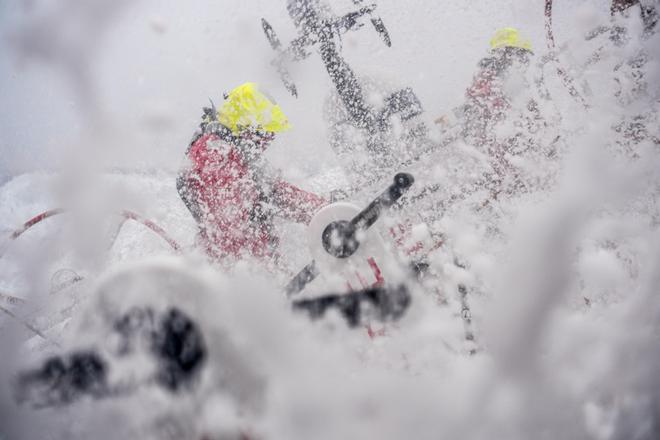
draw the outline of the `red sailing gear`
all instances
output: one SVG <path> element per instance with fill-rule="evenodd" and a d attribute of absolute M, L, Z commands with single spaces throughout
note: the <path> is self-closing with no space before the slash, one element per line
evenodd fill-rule
<path fill-rule="evenodd" d="M 273 231 L 273 216 L 279 216 L 298 223 L 307 223 L 318 209 L 327 203 L 324 199 L 279 179 L 266 180 L 262 169 L 254 165 L 237 145 L 224 139 L 217 133 L 209 133 L 201 136 L 192 143 L 187 153 L 189 167 L 180 173 L 178 184 L 180 194 L 200 226 L 200 238 L 209 255 L 217 260 L 229 257 L 238 258 L 250 256 L 261 258 L 277 257 L 278 238 Z"/>
<path fill-rule="evenodd" d="M 503 60 L 490 57 L 482 60 L 479 64 L 480 69 L 470 86 L 466 91 L 467 101 L 461 109 L 461 115 L 464 119 L 463 135 L 468 143 L 481 147 L 494 143 L 495 126 L 505 119 L 510 104 L 503 90 L 503 77 L 506 73 L 507 67 Z"/>

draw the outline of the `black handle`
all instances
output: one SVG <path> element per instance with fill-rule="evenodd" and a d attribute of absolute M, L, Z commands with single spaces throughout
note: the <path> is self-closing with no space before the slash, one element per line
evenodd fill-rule
<path fill-rule="evenodd" d="M 384 208 L 388 208 L 398 201 L 414 182 L 414 177 L 408 173 L 398 173 L 394 178 L 393 183 L 365 209 L 359 213 L 350 221 L 331 222 L 322 233 L 322 242 L 325 250 L 337 258 L 346 258 L 354 253 L 360 244 L 357 238 L 357 231 L 366 229 L 375 223 Z M 289 282 L 285 288 L 286 293 L 290 296 L 300 292 L 319 275 L 319 271 L 314 260 L 306 266 Z"/>
<path fill-rule="evenodd" d="M 408 173 L 398 173 L 394 178 L 393 183 L 380 195 L 350 221 L 343 220 L 330 223 L 324 230 L 322 234 L 322 243 L 325 250 L 331 255 L 338 258 L 347 258 L 354 254 L 359 247 L 360 243 L 357 237 L 359 231 L 364 231 L 373 225 L 379 218 L 383 210 L 388 208 L 395 204 L 412 185 L 414 182 L 414 177 Z"/>

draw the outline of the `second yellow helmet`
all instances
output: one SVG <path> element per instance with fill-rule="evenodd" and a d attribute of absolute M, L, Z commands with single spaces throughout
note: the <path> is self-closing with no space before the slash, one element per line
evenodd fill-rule
<path fill-rule="evenodd" d="M 531 41 L 524 39 L 522 39 L 518 30 L 511 27 L 508 27 L 497 30 L 490 42 L 490 46 L 491 50 L 507 47 L 519 48 L 527 50 L 531 52 L 532 50 Z"/>

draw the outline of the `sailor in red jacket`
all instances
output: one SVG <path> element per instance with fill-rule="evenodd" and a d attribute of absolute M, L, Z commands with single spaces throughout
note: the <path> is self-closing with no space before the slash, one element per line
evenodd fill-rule
<path fill-rule="evenodd" d="M 188 163 L 179 174 L 177 181 L 178 192 L 200 227 L 198 238 L 211 258 L 217 261 L 230 264 L 237 259 L 253 257 L 277 264 L 279 239 L 275 234 L 273 220 L 276 215 L 298 223 L 307 223 L 318 209 L 327 203 L 324 199 L 316 195 L 302 190 L 282 180 L 268 171 L 262 155 L 277 133 L 289 129 L 289 124 L 281 109 L 253 83 L 246 83 L 229 92 L 220 111 L 205 108 L 205 118 L 187 151 Z"/>

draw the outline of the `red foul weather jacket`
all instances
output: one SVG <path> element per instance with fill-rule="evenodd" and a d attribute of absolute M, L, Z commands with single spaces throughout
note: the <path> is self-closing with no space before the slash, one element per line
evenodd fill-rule
<path fill-rule="evenodd" d="M 177 182 L 179 193 L 198 223 L 200 230 L 199 238 L 210 256 L 215 259 L 250 257 L 269 258 L 277 256 L 278 239 L 273 228 L 273 220 L 276 215 L 297 223 L 308 223 L 315 212 L 327 203 L 323 198 L 305 191 L 280 179 L 267 179 L 262 169 L 235 143 L 230 142 L 217 133 L 206 133 L 194 140 L 187 151 L 188 165 L 180 172 Z"/>

